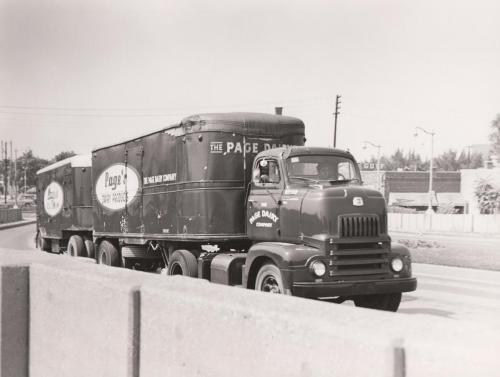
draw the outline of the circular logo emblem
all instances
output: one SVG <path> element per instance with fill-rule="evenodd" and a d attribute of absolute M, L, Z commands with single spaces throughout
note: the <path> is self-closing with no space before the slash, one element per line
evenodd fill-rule
<path fill-rule="evenodd" d="M 100 174 L 95 185 L 95 191 L 98 202 L 104 207 L 110 210 L 118 210 L 122 209 L 134 199 L 138 192 L 139 188 L 139 177 L 137 173 L 133 168 L 126 166 L 122 163 L 118 163 L 110 166 Z"/>
<path fill-rule="evenodd" d="M 44 207 L 45 211 L 48 215 L 52 217 L 58 214 L 62 210 L 64 199 L 64 195 L 62 186 L 58 183 L 53 181 L 49 184 L 45 190 L 44 195 Z"/>

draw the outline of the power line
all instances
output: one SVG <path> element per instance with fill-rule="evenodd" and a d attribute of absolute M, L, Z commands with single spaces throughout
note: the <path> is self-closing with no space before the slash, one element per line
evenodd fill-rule
<path fill-rule="evenodd" d="M 172 107 L 158 108 L 94 108 L 60 107 L 13 106 L 7 105 L 0 105 L 0 114 L 31 116 L 46 116 L 85 117 L 155 117 L 178 116 L 178 112 L 182 112 L 182 110 L 192 109 L 197 106 Z M 328 99 L 316 98 L 314 99 L 308 99 L 270 100 L 265 102 L 241 104 L 219 104 L 208 107 L 198 107 L 198 112 L 209 111 L 216 109 L 241 108 L 273 106 L 277 103 L 284 104 L 290 107 L 306 106 L 327 101 Z M 176 111 L 176 113 L 171 112 Z"/>

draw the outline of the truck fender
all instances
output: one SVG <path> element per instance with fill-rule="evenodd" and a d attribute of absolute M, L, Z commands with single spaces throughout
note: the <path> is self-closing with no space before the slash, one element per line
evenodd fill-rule
<path fill-rule="evenodd" d="M 312 256 L 320 254 L 319 250 L 309 246 L 286 243 L 268 242 L 261 242 L 253 245 L 248 251 L 242 278 L 242 284 L 244 288 L 254 289 L 255 280 L 258 270 L 266 263 L 270 262 L 274 264 L 283 272 L 285 272 L 295 266 L 304 266 L 307 260 Z M 283 273 L 283 281 L 285 287 L 290 287 L 292 282 L 288 280 L 288 274 Z"/>
<path fill-rule="evenodd" d="M 410 256 L 410 254 L 409 249 L 405 246 L 401 244 L 397 243 L 392 243 L 391 246 L 391 252 L 395 254 L 398 254 L 403 257 L 406 256 Z"/>
<path fill-rule="evenodd" d="M 404 263 L 404 268 L 400 275 L 402 276 L 400 277 L 411 277 L 412 275 L 411 260 L 411 254 L 408 248 L 405 246 L 401 244 L 397 243 L 393 243 L 392 242 L 391 247 L 390 257 L 399 256 L 401 257 Z"/>

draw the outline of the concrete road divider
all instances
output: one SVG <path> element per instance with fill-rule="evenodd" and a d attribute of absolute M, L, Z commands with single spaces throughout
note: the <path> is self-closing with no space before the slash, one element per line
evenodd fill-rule
<path fill-rule="evenodd" d="M 474 376 L 497 376 L 500 362 L 496 354 L 500 344 L 499 330 L 429 316 L 396 314 L 283 296 L 278 296 L 212 284 L 202 280 L 151 274 L 85 263 L 76 263 L 78 259 L 35 252 L 11 251 L 0 250 L 0 324 L 0 376 L 133 376 L 302 376 L 441 376 L 445 375 Z"/>

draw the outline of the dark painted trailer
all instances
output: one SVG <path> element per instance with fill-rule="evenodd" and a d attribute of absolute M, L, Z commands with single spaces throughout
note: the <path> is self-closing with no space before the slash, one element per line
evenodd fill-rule
<path fill-rule="evenodd" d="M 37 194 L 37 245 L 40 249 L 56 253 L 67 252 L 72 255 L 94 257 L 94 250 L 92 240 L 92 206 L 91 155 L 86 154 L 68 158 L 50 165 L 38 171 L 36 180 Z"/>
<path fill-rule="evenodd" d="M 246 249 L 250 244 L 246 231 L 246 199 L 251 179 L 253 161 L 258 152 L 283 145 L 304 145 L 304 122 L 294 117 L 254 113 L 220 113 L 194 115 L 183 119 L 180 123 L 138 138 L 103 148 L 95 149 L 92 153 L 92 169 L 94 188 L 94 239 L 99 248 L 97 259 L 102 263 L 127 265 L 127 259 L 157 259 L 161 254 L 155 251 L 158 245 L 167 250 L 163 262 L 174 249 L 182 248 L 199 250 L 200 245 L 215 243 L 230 248 Z"/>

